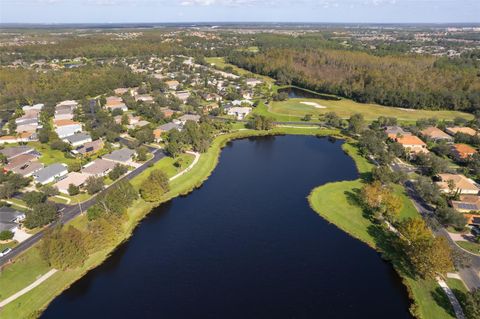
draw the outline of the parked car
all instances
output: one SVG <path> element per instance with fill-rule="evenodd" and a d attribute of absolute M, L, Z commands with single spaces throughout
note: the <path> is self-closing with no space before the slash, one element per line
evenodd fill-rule
<path fill-rule="evenodd" d="M 473 227 L 471 231 L 471 233 L 475 236 L 479 236 L 480 234 L 480 228 L 476 227 Z"/>
<path fill-rule="evenodd" d="M 0 252 L 0 257 L 2 257 L 6 255 L 13 250 L 11 248 L 7 248 L 5 249 L 4 250 Z"/>

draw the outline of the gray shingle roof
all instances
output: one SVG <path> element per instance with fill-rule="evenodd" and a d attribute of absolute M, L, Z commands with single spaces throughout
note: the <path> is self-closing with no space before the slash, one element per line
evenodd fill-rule
<path fill-rule="evenodd" d="M 3 206 L 5 207 L 0 207 L 0 223 L 13 223 L 17 217 L 24 215 L 24 213 L 18 211 L 10 207 L 7 207 Z"/>
<path fill-rule="evenodd" d="M 64 164 L 56 163 L 53 164 L 42 169 L 34 173 L 34 176 L 36 176 L 36 181 L 42 183 L 46 181 L 54 176 L 59 174 L 64 171 L 68 169 L 64 166 Z"/>
<path fill-rule="evenodd" d="M 181 130 L 181 125 L 171 122 L 162 125 L 157 128 L 161 129 L 163 131 L 169 131 L 173 129 Z"/>
<path fill-rule="evenodd" d="M 102 157 L 104 158 L 102 159 L 106 159 L 119 162 L 126 162 L 130 160 L 135 153 L 135 151 L 127 148 L 121 148 L 123 149 L 116 150 Z"/>
<path fill-rule="evenodd" d="M 64 139 L 68 141 L 68 143 L 73 144 L 79 142 L 84 141 L 88 139 L 91 139 L 90 135 L 88 133 L 80 132 L 66 137 Z"/>
<path fill-rule="evenodd" d="M 15 147 L 11 147 L 0 150 L 0 154 L 1 153 L 7 157 L 7 160 L 9 160 L 17 156 L 28 153 L 34 151 L 34 149 L 28 146 L 13 146 Z"/>

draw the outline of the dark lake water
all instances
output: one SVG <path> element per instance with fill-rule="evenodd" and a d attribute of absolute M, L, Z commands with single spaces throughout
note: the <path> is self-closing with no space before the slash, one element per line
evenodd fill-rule
<path fill-rule="evenodd" d="M 409 302 L 405 289 L 390 264 L 384 262 L 376 252 L 325 221 L 309 207 L 306 197 L 315 186 L 333 181 L 354 179 L 358 176 L 353 161 L 341 149 L 341 141 L 302 136 L 279 136 L 238 140 L 231 143 L 223 150 L 218 167 L 202 187 L 185 197 L 178 198 L 156 209 L 139 225 L 131 239 L 117 250 L 104 264 L 93 270 L 54 300 L 41 318 L 295 318 L 411 318 L 408 312 Z"/>
<path fill-rule="evenodd" d="M 280 92 L 284 92 L 288 93 L 289 98 L 314 98 L 328 100 L 340 100 L 340 98 L 330 95 L 315 92 L 303 89 L 299 87 L 292 86 L 290 87 L 282 88 L 277 91 Z"/>

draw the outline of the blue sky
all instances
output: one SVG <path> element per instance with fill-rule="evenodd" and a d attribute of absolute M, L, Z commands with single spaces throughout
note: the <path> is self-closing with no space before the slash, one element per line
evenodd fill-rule
<path fill-rule="evenodd" d="M 131 22 L 189 22 L 216 21 L 221 22 L 242 21 L 321 22 L 420 22 L 431 23 L 454 22 L 480 22 L 480 0 L 291 0 L 0 0 L 0 23 L 20 22 L 25 23 L 76 23 L 87 22 L 98 23 Z"/>

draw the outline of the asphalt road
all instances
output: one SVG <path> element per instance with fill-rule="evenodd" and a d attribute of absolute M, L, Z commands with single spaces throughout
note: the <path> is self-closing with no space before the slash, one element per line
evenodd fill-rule
<path fill-rule="evenodd" d="M 461 249 L 457 245 L 451 238 L 443 227 L 439 227 L 439 228 L 433 231 L 436 236 L 441 236 L 445 237 L 448 241 L 452 249 L 461 252 L 469 258 L 470 266 L 471 267 L 459 269 L 459 274 L 462 279 L 465 283 L 468 288 L 471 289 L 480 288 L 480 257 L 472 254 L 466 253 Z M 412 182 L 407 181 L 405 186 L 409 196 L 412 200 L 415 206 L 422 216 L 426 217 L 435 215 L 433 209 L 420 198 L 414 191 Z"/>
<path fill-rule="evenodd" d="M 57 225 L 66 223 L 80 214 L 96 203 L 96 196 L 80 204 L 65 205 L 61 204 L 57 205 L 60 211 L 60 217 L 56 222 L 51 224 L 41 231 L 30 237 L 18 245 L 7 255 L 0 258 L 0 268 L 11 260 L 31 247 L 42 238 L 47 230 Z M 166 156 L 162 150 L 147 146 L 154 155 L 154 157 L 118 180 L 130 180 L 137 176 L 150 166 L 149 165 L 157 162 Z M 100 194 L 108 190 L 106 189 L 98 194 Z"/>

